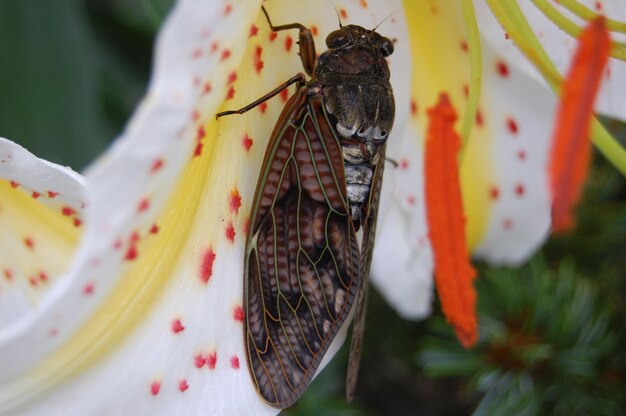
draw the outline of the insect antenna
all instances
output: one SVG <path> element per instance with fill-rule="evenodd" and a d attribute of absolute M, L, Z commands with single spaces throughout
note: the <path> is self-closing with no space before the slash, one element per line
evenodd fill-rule
<path fill-rule="evenodd" d="M 393 11 L 378 23 L 372 30 L 372 32 L 375 32 L 378 27 L 401 9 L 398 8 L 397 9 Z"/>
<path fill-rule="evenodd" d="M 338 19 L 339 27 L 341 28 L 343 27 L 340 14 L 336 6 L 333 2 L 334 1 L 330 0 L 329 1 L 333 7 L 336 13 Z"/>

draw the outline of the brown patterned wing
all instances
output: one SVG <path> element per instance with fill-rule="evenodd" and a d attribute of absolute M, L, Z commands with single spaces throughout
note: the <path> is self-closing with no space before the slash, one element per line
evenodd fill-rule
<path fill-rule="evenodd" d="M 346 396 L 349 401 L 353 398 L 357 382 L 358 376 L 364 331 L 369 279 L 369 274 L 371 265 L 375 236 L 377 215 L 380 196 L 385 159 L 385 145 L 379 149 L 379 160 L 374 172 L 368 204 L 365 208 L 365 219 L 363 223 L 363 233 L 361 255 L 360 274 L 360 284 L 356 295 L 357 299 L 355 309 L 347 373 L 346 382 Z"/>
<path fill-rule="evenodd" d="M 252 210 L 250 232 L 247 243 L 244 288 L 246 315 L 244 333 L 248 364 L 256 387 L 263 398 L 273 407 L 284 408 L 295 402 L 309 384 L 328 348 L 349 312 L 358 288 L 359 250 L 347 203 L 344 167 L 340 145 L 327 119 L 321 95 L 307 95 L 307 86 L 302 86 L 288 102 L 272 134 L 263 165 Z"/>

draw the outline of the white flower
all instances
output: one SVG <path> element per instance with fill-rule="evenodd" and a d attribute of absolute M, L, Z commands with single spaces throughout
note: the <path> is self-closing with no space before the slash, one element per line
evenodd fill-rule
<path fill-rule="evenodd" d="M 0 413 L 29 415 L 210 414 L 220 415 L 277 414 L 258 397 L 247 371 L 242 339 L 242 264 L 248 216 L 267 140 L 286 99 L 282 94 L 246 114 L 215 120 L 216 112 L 246 105 L 302 70 L 296 51 L 297 33 L 283 32 L 272 34 L 260 9 L 261 1 L 180 0 L 159 35 L 152 81 L 147 95 L 119 140 L 85 173 L 84 181 L 72 172 L 37 159 L 10 141 L 0 140 L 0 224 L 3 238 L 0 266 Z M 420 317 L 429 313 L 432 288 L 432 258 L 425 217 L 422 150 L 425 112 L 444 91 L 465 119 L 464 134 L 477 118 L 468 140 L 461 169 L 469 246 L 482 257 L 498 262 L 522 262 L 547 236 L 551 211 L 544 172 L 556 98 L 495 44 L 504 33 L 487 32 L 482 49 L 483 88 L 476 117 L 469 102 L 477 103 L 469 66 L 468 39 L 461 7 L 471 2 L 335 0 L 342 21 L 372 27 L 397 10 L 377 31 L 397 40 L 390 62 L 397 114 L 387 153 L 400 167 L 386 170 L 372 280 L 403 317 Z M 276 0 L 265 3 L 275 25 L 297 21 L 313 29 L 319 52 L 326 34 L 338 27 L 335 10 L 325 2 Z M 624 75 L 624 64 L 612 65 L 612 74 Z M 339 336 L 333 350 L 344 340 Z"/>

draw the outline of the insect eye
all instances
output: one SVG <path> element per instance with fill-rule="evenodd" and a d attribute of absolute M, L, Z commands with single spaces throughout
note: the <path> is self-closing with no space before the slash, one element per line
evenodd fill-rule
<path fill-rule="evenodd" d="M 335 30 L 328 35 L 326 39 L 326 44 L 328 48 L 336 48 L 340 47 L 345 46 L 350 43 L 351 39 L 350 34 L 343 30 Z"/>
<path fill-rule="evenodd" d="M 381 50 L 384 56 L 386 57 L 392 54 L 394 50 L 394 46 L 392 41 L 391 40 L 387 38 L 383 38 L 383 40 L 381 44 Z"/>

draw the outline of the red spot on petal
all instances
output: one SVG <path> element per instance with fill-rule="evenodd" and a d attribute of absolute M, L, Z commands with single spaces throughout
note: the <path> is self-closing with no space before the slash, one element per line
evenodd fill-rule
<path fill-rule="evenodd" d="M 513 227 L 513 220 L 509 218 L 507 218 L 502 221 L 502 225 L 505 230 L 511 230 Z"/>
<path fill-rule="evenodd" d="M 201 57 L 202 53 L 202 49 L 200 48 L 195 48 L 192 53 L 192 57 L 193 59 L 197 59 Z"/>
<path fill-rule="evenodd" d="M 252 24 L 249 31 L 249 37 L 253 37 L 257 35 L 258 33 L 259 28 L 256 25 Z"/>
<path fill-rule="evenodd" d="M 603 6 L 601 2 L 600 1 L 596 1 L 594 4 L 594 9 L 595 7 L 596 11 L 601 12 L 603 8 Z"/>
<path fill-rule="evenodd" d="M 476 124 L 478 127 L 482 127 L 484 123 L 484 118 L 481 110 L 479 108 L 476 112 L 476 116 L 475 118 Z"/>
<path fill-rule="evenodd" d="M 288 53 L 290 51 L 293 44 L 293 38 L 289 35 L 287 35 L 285 39 L 285 48 Z"/>
<path fill-rule="evenodd" d="M 37 287 L 38 286 L 38 282 L 36 278 L 32 276 L 28 279 L 30 285 L 33 287 Z"/>
<path fill-rule="evenodd" d="M 11 281 L 13 278 L 13 274 L 12 270 L 6 268 L 3 270 L 3 274 L 5 278 L 7 281 Z"/>
<path fill-rule="evenodd" d="M 241 197 L 238 192 L 236 188 L 231 192 L 229 200 L 229 205 L 230 211 L 236 214 L 238 213 L 239 209 L 241 206 Z"/>
<path fill-rule="evenodd" d="M 348 15 L 345 9 L 342 8 L 340 11 L 340 12 L 341 19 L 345 19 L 344 20 L 348 18 Z"/>
<path fill-rule="evenodd" d="M 33 199 L 37 199 L 42 195 L 39 192 L 33 191 L 31 195 Z"/>
<path fill-rule="evenodd" d="M 230 243 L 234 243 L 234 241 L 236 233 L 233 225 L 232 222 L 229 222 L 226 227 L 225 231 L 225 235 L 226 237 Z"/>
<path fill-rule="evenodd" d="M 161 382 L 159 381 L 154 381 L 151 383 L 150 390 L 152 395 L 154 396 L 158 395 L 159 392 L 161 387 Z"/>
<path fill-rule="evenodd" d="M 255 70 L 259 75 L 264 66 L 264 63 L 261 57 L 262 55 L 263 48 L 261 46 L 257 45 L 255 49 L 255 52 L 253 56 L 253 63 Z"/>
<path fill-rule="evenodd" d="M 235 307 L 233 311 L 233 317 L 236 321 L 241 322 L 243 322 L 245 315 L 244 311 L 242 307 L 238 305 L 238 306 Z"/>
<path fill-rule="evenodd" d="M 47 192 L 48 198 L 53 199 L 58 195 L 58 192 L 49 191 Z"/>
<path fill-rule="evenodd" d="M 48 276 L 45 272 L 41 271 L 38 273 L 38 277 L 40 281 L 44 283 L 48 281 Z"/>
<path fill-rule="evenodd" d="M 19 183 L 18 183 L 14 181 L 10 181 L 10 186 L 13 188 L 17 188 L 19 187 Z"/>
<path fill-rule="evenodd" d="M 93 282 L 89 282 L 85 284 L 82 291 L 84 295 L 91 295 L 94 291 L 94 289 L 95 287 Z"/>
<path fill-rule="evenodd" d="M 203 144 L 200 142 L 196 144 L 196 147 L 195 147 L 193 156 L 196 157 L 197 157 L 201 156 L 203 148 Z"/>
<path fill-rule="evenodd" d="M 277 33 L 275 32 L 270 32 L 269 37 L 270 42 L 273 42 L 277 37 Z"/>
<path fill-rule="evenodd" d="M 76 211 L 72 208 L 68 206 L 63 206 L 61 210 L 62 215 L 65 216 L 72 216 L 76 214 Z"/>
<path fill-rule="evenodd" d="M 206 358 L 206 362 L 209 369 L 211 370 L 215 369 L 217 361 L 217 353 L 215 352 L 211 352 L 213 353 L 209 353 Z"/>
<path fill-rule="evenodd" d="M 406 159 L 404 158 L 400 160 L 399 165 L 400 169 L 405 170 L 407 170 L 409 167 L 409 161 Z"/>
<path fill-rule="evenodd" d="M 518 197 L 520 197 L 524 195 L 525 193 L 525 188 L 523 184 L 517 184 L 515 187 L 515 192 Z"/>
<path fill-rule="evenodd" d="M 199 276 L 201 281 L 207 283 L 212 276 L 213 271 L 213 267 L 216 256 L 213 250 L 209 248 L 203 253 L 199 272 Z"/>
<path fill-rule="evenodd" d="M 492 186 L 489 190 L 489 195 L 490 199 L 495 200 L 497 200 L 498 199 L 500 195 L 500 191 L 498 187 L 496 186 Z"/>
<path fill-rule="evenodd" d="M 231 56 L 231 54 L 230 50 L 226 49 L 224 51 L 223 49 L 220 59 L 223 61 L 227 59 Z"/>
<path fill-rule="evenodd" d="M 416 201 L 416 197 L 413 195 L 408 195 L 406 199 L 408 205 L 414 205 Z"/>
<path fill-rule="evenodd" d="M 496 69 L 498 73 L 501 77 L 505 78 L 509 76 L 509 70 L 508 66 L 505 61 L 499 60 L 496 63 Z"/>
<path fill-rule="evenodd" d="M 410 111 L 412 116 L 418 115 L 417 114 L 418 110 L 418 106 L 416 101 L 413 99 L 411 99 L 410 106 Z"/>
<path fill-rule="evenodd" d="M 145 198 L 143 198 L 139 203 L 137 209 L 138 212 L 144 212 L 149 209 L 150 205 L 150 203 L 149 199 Z"/>
<path fill-rule="evenodd" d="M 203 86 L 203 93 L 206 94 L 210 93 L 212 89 L 212 86 L 210 82 L 206 82 Z"/>
<path fill-rule="evenodd" d="M 138 255 L 138 250 L 136 246 L 137 245 L 131 245 L 128 249 L 124 257 L 124 261 L 125 260 L 131 261 L 136 259 Z"/>
<path fill-rule="evenodd" d="M 178 386 L 179 391 L 184 392 L 187 390 L 188 390 L 189 386 L 187 380 L 185 379 L 183 379 L 179 381 Z"/>
<path fill-rule="evenodd" d="M 51 328 L 48 333 L 50 337 L 54 337 L 58 336 L 59 332 L 60 331 L 56 328 Z"/>
<path fill-rule="evenodd" d="M 318 32 L 318 30 L 317 26 L 313 25 L 310 28 L 311 32 L 313 36 L 317 36 Z"/>
<path fill-rule="evenodd" d="M 215 53 L 219 48 L 219 44 L 217 42 L 213 42 L 210 47 L 210 51 L 211 53 Z"/>
<path fill-rule="evenodd" d="M 228 4 L 227 4 L 224 10 L 224 14 L 225 16 L 231 13 L 232 9 L 232 5 Z"/>
<path fill-rule="evenodd" d="M 82 220 L 78 218 L 74 218 L 73 221 L 73 225 L 76 227 L 78 227 L 82 225 Z"/>
<path fill-rule="evenodd" d="M 242 140 L 242 145 L 246 151 L 249 151 L 253 144 L 253 140 L 247 135 L 249 134 L 245 134 Z"/>
<path fill-rule="evenodd" d="M 506 119 L 506 123 L 508 131 L 512 134 L 517 134 L 519 130 L 517 123 L 514 118 L 509 117 Z"/>
<path fill-rule="evenodd" d="M 360 3 L 361 7 L 366 8 L 368 7 L 368 4 L 366 0 L 360 0 Z"/>
<path fill-rule="evenodd" d="M 201 354 L 199 354 L 194 357 L 194 364 L 197 368 L 201 368 L 205 365 L 207 361 L 205 357 Z"/>
<path fill-rule="evenodd" d="M 283 102 L 286 102 L 288 100 L 289 96 L 289 90 L 287 89 L 285 89 L 280 92 L 280 97 Z"/>
<path fill-rule="evenodd" d="M 176 334 L 181 332 L 185 330 L 185 328 L 182 323 L 180 319 L 175 319 L 172 321 L 171 328 L 172 332 L 176 333 Z"/>
<path fill-rule="evenodd" d="M 523 150 L 519 150 L 517 153 L 517 158 L 522 161 L 526 160 L 527 155 L 525 151 Z"/>
<path fill-rule="evenodd" d="M 239 358 L 236 356 L 232 356 L 230 360 L 231 369 L 232 368 L 236 370 L 240 368 Z"/>
<path fill-rule="evenodd" d="M 28 249 L 33 250 L 35 245 L 35 243 L 32 237 L 25 237 L 23 241 L 25 245 Z"/>
<path fill-rule="evenodd" d="M 201 140 L 206 136 L 206 132 L 204 126 L 205 125 L 202 125 L 198 127 L 196 136 L 196 140 Z"/>
<path fill-rule="evenodd" d="M 137 243 L 140 239 L 140 236 L 138 232 L 137 231 L 133 231 L 130 236 L 129 239 L 130 243 L 133 244 Z"/>
<path fill-rule="evenodd" d="M 157 234 L 159 232 L 159 228 L 158 225 L 154 224 L 153 224 L 150 229 L 149 232 L 151 234 Z"/>
<path fill-rule="evenodd" d="M 235 90 L 233 86 L 230 86 L 229 90 L 228 91 L 226 96 L 226 100 L 229 100 L 233 98 L 235 94 Z"/>
<path fill-rule="evenodd" d="M 229 73 L 227 80 L 227 85 L 230 84 L 234 83 L 237 79 L 237 75 L 236 71 L 231 71 L 233 72 Z"/>
<path fill-rule="evenodd" d="M 460 47 L 462 51 L 467 52 L 468 50 L 468 44 L 466 40 L 464 40 L 460 42 Z"/>
<path fill-rule="evenodd" d="M 164 163 L 163 159 L 159 159 L 161 158 L 154 160 L 154 162 L 152 164 L 150 169 L 151 173 L 155 173 L 156 172 L 162 168 Z"/>
<path fill-rule="evenodd" d="M 242 229 L 243 234 L 246 235 L 248 234 L 250 222 L 249 216 L 244 222 Z"/>
<path fill-rule="evenodd" d="M 466 98 L 469 96 L 469 86 L 468 84 L 464 84 L 462 88 L 463 88 L 463 93 Z"/>

